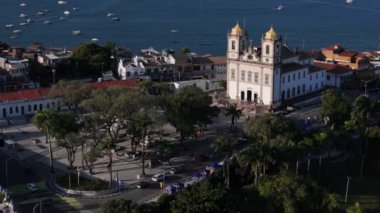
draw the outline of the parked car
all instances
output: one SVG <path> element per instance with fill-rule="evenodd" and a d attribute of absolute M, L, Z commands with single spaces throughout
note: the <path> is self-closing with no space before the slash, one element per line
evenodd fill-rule
<path fill-rule="evenodd" d="M 163 181 L 165 179 L 165 175 L 163 174 L 157 174 L 152 177 L 152 181 L 156 182 Z"/>
<path fill-rule="evenodd" d="M 38 190 L 37 187 L 38 186 L 34 183 L 27 183 L 26 186 L 31 192 L 34 192 Z"/>
<path fill-rule="evenodd" d="M 146 181 L 140 181 L 140 182 L 136 184 L 136 187 L 140 189 L 147 188 L 149 185 L 150 184 Z"/>
<path fill-rule="evenodd" d="M 181 165 L 179 166 L 170 168 L 170 174 L 176 174 L 182 171 L 183 170 L 183 166 Z"/>
<path fill-rule="evenodd" d="M 42 142 L 38 139 L 34 139 L 31 141 L 35 144 L 38 144 Z"/>

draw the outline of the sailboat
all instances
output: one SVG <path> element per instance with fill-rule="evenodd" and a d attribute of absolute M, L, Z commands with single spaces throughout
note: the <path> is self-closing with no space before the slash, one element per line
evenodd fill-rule
<path fill-rule="evenodd" d="M 351 4 L 355 1 L 353 0 L 346 0 L 347 5 L 348 4 Z"/>

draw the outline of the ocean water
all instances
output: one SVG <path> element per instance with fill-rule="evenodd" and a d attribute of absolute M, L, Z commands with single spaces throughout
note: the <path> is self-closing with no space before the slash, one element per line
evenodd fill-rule
<path fill-rule="evenodd" d="M 380 49 L 380 0 L 355 0 L 354 4 L 347 5 L 344 0 L 65 0 L 67 4 L 59 5 L 57 0 L 0 0 L 0 41 L 6 42 L 14 46 L 21 46 L 25 47 L 36 41 L 42 42 L 46 47 L 73 47 L 83 42 L 89 42 L 93 38 L 98 38 L 101 45 L 111 41 L 121 46 L 130 48 L 134 51 L 152 46 L 157 49 L 170 48 L 178 50 L 185 46 L 200 54 L 210 53 L 216 55 L 226 54 L 226 36 L 229 29 L 235 25 L 236 21 L 245 26 L 253 42 L 258 44 L 262 35 L 273 24 L 276 30 L 287 40 L 289 45 L 301 49 L 319 49 L 337 42 L 350 49 L 355 50 Z M 18 26 L 27 19 L 18 17 L 22 12 L 36 21 L 26 26 Z M 116 14 L 120 21 L 113 21 L 107 16 L 108 12 Z M 16 29 L 22 30 L 17 39 L 11 39 L 12 33 Z M 36 13 L 45 9 L 51 10 L 44 16 L 37 16 Z M 66 20 L 59 20 L 66 10 L 71 11 Z M 72 30 L 81 30 L 81 35 L 73 35 Z M 15 24 L 14 28 L 6 28 L 5 24 Z M 42 22 L 48 19 L 53 23 L 48 25 Z M 281 5 L 285 8 L 282 10 L 275 9 Z M 23 2 L 28 5 L 23 7 L 18 4 Z M 73 12 L 74 7 L 81 8 Z M 170 32 L 175 29 L 179 32 Z"/>

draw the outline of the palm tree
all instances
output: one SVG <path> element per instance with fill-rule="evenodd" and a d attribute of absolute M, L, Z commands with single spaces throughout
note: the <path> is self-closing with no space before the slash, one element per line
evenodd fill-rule
<path fill-rule="evenodd" d="M 235 122 L 239 119 L 242 113 L 242 110 L 237 108 L 237 105 L 235 104 L 230 104 L 226 110 L 225 116 L 231 116 L 231 126 L 233 127 L 235 126 Z"/>
<path fill-rule="evenodd" d="M 234 146 L 235 140 L 234 142 L 231 138 L 225 137 L 218 137 L 214 142 L 212 145 L 212 147 L 215 153 L 220 154 L 224 154 L 225 156 L 225 161 L 224 159 L 225 164 L 223 166 L 227 167 L 226 168 L 226 170 L 223 169 L 223 171 L 225 171 L 224 175 L 225 179 L 225 183 L 229 189 L 230 184 L 230 180 L 229 163 L 229 156 L 231 155 L 232 149 L 233 144 Z"/>
<path fill-rule="evenodd" d="M 36 113 L 33 118 L 33 122 L 37 127 L 39 130 L 46 133 L 46 143 L 50 144 L 49 145 L 50 159 L 50 169 L 51 173 L 54 173 L 53 154 L 53 152 L 51 142 L 51 136 L 50 138 L 52 126 L 55 119 L 55 115 L 52 111 L 48 110 L 41 110 Z"/>
<path fill-rule="evenodd" d="M 331 212 L 335 209 L 337 209 L 342 201 L 342 199 L 340 195 L 333 193 L 327 193 L 324 197 L 322 203 L 323 207 L 324 207 L 330 212 Z"/>
<path fill-rule="evenodd" d="M 262 155 L 263 157 L 263 155 L 261 147 L 257 144 L 253 144 L 249 146 L 240 151 L 238 155 L 238 162 L 241 167 L 249 169 L 254 175 L 254 185 L 258 187 L 260 169 L 262 165 L 263 161 Z"/>

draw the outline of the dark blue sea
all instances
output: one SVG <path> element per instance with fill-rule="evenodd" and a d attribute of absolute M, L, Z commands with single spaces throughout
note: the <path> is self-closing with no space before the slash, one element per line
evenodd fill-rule
<path fill-rule="evenodd" d="M 210 53 L 216 55 L 224 54 L 226 50 L 226 38 L 227 32 L 238 20 L 241 25 L 245 25 L 253 42 L 258 43 L 263 33 L 273 24 L 278 32 L 286 38 L 289 46 L 308 49 L 319 49 L 338 42 L 350 49 L 357 50 L 380 49 L 380 0 L 355 0 L 352 5 L 346 4 L 346 0 L 65 0 L 67 4 L 57 4 L 58 0 L 0 0 L 0 41 L 6 42 L 14 46 L 28 46 L 31 42 L 41 41 L 46 47 L 73 47 L 83 42 L 90 42 L 92 38 L 97 38 L 100 44 L 112 41 L 121 46 L 130 48 L 134 51 L 152 46 L 157 49 L 172 48 L 177 50 L 183 47 L 187 47 L 200 54 Z M 25 22 L 27 18 L 19 18 L 21 12 L 36 21 L 26 26 L 19 26 L 20 22 Z M 17 35 L 19 39 L 11 39 L 12 33 L 16 28 L 23 31 Z M 107 13 L 113 13 L 121 20 L 113 22 Z M 66 10 L 70 12 L 66 20 L 59 20 Z M 50 10 L 43 16 L 37 16 L 36 12 Z M 73 30 L 80 30 L 82 35 L 73 35 Z M 14 28 L 6 28 L 5 24 L 14 24 Z M 50 20 L 52 24 L 44 24 L 43 20 Z M 19 3 L 27 3 L 22 8 Z M 281 4 L 282 10 L 277 9 Z"/>

